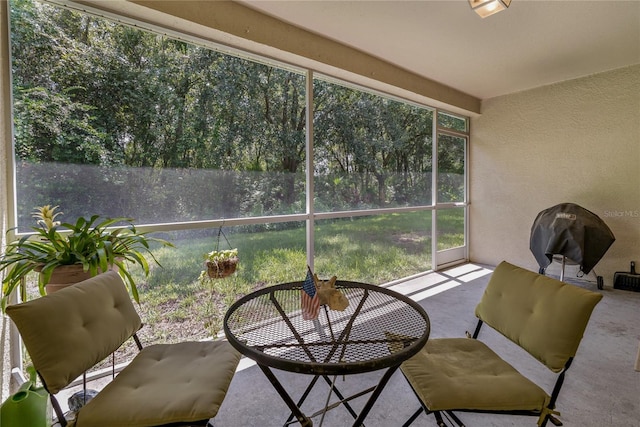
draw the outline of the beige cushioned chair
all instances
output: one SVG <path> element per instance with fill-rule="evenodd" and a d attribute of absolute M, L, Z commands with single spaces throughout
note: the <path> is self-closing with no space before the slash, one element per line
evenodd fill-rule
<path fill-rule="evenodd" d="M 108 272 L 41 298 L 8 307 L 7 313 L 19 330 L 32 362 L 51 398 L 57 416 L 63 426 L 67 424 L 59 405 L 53 396 L 90 368 L 113 353 L 122 343 L 133 336 L 141 350 L 128 366 L 93 399 L 80 409 L 71 425 L 96 427 L 111 426 L 206 425 L 217 413 L 227 391 L 241 355 L 225 341 L 191 342 L 152 345 L 143 349 L 135 333 L 141 328 L 141 321 L 133 305 L 123 282 L 116 272 Z"/>
<path fill-rule="evenodd" d="M 445 426 L 441 413 L 445 413 L 460 426 L 464 425 L 453 411 L 481 412 L 508 414 L 532 415 L 538 417 L 538 425 L 543 426 L 550 420 L 557 425 L 562 425 L 556 416 L 555 404 L 567 370 L 575 355 L 592 311 L 603 295 L 522 269 L 503 261 L 494 271 L 475 313 L 479 320 L 473 338 L 446 338 L 429 340 L 421 352 L 401 365 L 401 369 L 423 406 L 404 425 L 410 425 L 423 411 L 434 414 L 439 427 Z M 520 373 L 477 338 L 482 324 L 488 324 L 558 375 L 554 389 L 550 394 Z"/>

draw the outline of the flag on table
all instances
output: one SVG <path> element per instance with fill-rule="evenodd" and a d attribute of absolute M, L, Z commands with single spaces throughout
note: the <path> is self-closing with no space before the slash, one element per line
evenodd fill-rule
<path fill-rule="evenodd" d="M 320 307 L 319 298 L 316 289 L 313 274 L 308 266 L 307 275 L 302 288 L 301 297 L 301 306 L 303 318 L 305 320 L 312 320 L 317 319 Z"/>

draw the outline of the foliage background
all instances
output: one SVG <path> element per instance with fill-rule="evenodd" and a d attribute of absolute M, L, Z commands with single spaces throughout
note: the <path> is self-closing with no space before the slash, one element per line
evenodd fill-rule
<path fill-rule="evenodd" d="M 138 223 L 151 223 L 301 213 L 305 212 L 305 77 L 301 73 L 229 55 L 100 18 L 30 0 L 11 0 L 15 145 L 17 157 L 18 222 L 21 231 L 27 231 L 33 206 L 62 204 L 68 217 L 94 214 L 134 217 Z M 433 111 L 322 80 L 314 80 L 314 163 L 316 212 L 431 204 Z M 449 144 L 438 162 L 443 176 L 464 176 L 464 144 Z M 460 181 L 441 179 L 441 193 L 451 200 L 460 198 Z"/>

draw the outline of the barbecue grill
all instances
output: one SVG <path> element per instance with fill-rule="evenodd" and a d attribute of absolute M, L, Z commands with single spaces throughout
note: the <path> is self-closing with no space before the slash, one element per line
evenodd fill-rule
<path fill-rule="evenodd" d="M 531 229 L 530 248 L 540 267 L 540 273 L 544 274 L 547 267 L 554 259 L 560 259 L 562 267 L 560 280 L 564 280 L 564 270 L 566 262 L 580 265 L 580 271 L 584 274 L 590 273 L 616 239 L 604 221 L 592 212 L 574 203 L 562 203 L 544 210 L 538 214 Z M 602 290 L 603 284 L 602 277 L 596 275 L 598 288 Z"/>

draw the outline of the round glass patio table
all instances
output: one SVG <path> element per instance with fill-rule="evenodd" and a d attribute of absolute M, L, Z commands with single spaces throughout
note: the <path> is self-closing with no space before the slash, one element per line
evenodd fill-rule
<path fill-rule="evenodd" d="M 361 424 L 390 377 L 401 363 L 417 353 L 426 344 L 430 331 L 430 322 L 427 314 L 421 306 L 406 296 L 380 286 L 356 282 L 337 280 L 336 287 L 349 301 L 348 307 L 342 311 L 331 310 L 325 304 L 320 307 L 317 319 L 304 320 L 301 308 L 302 288 L 303 282 L 293 282 L 260 289 L 240 299 L 230 307 L 225 316 L 224 328 L 227 339 L 239 352 L 256 361 L 303 427 L 312 425 L 311 420 L 301 412 L 300 407 L 319 376 L 330 382 L 328 375 L 358 374 L 387 368 L 378 386 L 371 389 L 372 394 L 359 415 L 345 403 L 346 407 L 356 420 L 354 426 Z M 314 375 L 314 379 L 296 405 L 272 372 L 271 368 L 293 372 Z M 339 391 L 330 383 L 338 398 L 343 399 Z"/>

